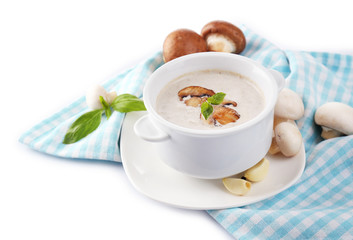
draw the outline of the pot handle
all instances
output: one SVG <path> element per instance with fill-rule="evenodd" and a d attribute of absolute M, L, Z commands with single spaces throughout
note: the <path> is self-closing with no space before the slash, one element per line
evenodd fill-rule
<path fill-rule="evenodd" d="M 278 88 L 278 92 L 279 92 L 284 88 L 285 84 L 285 80 L 282 74 L 279 72 L 275 70 L 271 69 L 269 69 L 270 74 L 275 78 Z"/>
<path fill-rule="evenodd" d="M 154 142 L 158 142 L 167 140 L 169 137 L 169 135 L 155 126 L 152 122 L 151 122 L 149 114 L 145 115 L 139 119 L 138 119 L 134 125 L 134 131 L 136 135 L 143 139 L 147 141 Z"/>

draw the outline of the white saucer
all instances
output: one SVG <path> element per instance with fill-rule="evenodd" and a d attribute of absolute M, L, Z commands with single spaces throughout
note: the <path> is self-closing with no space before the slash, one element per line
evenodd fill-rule
<path fill-rule="evenodd" d="M 136 136 L 133 130 L 134 123 L 147 112 L 131 112 L 126 115 L 123 125 L 120 145 L 121 149 L 122 162 L 126 173 L 133 186 L 140 192 L 149 197 L 160 202 L 181 208 L 203 210 L 220 209 L 243 206 L 263 200 L 272 196 L 286 189 L 295 183 L 302 174 L 305 166 L 305 151 L 303 145 L 301 150 L 296 156 L 289 158 L 279 155 L 274 156 L 268 155 L 267 158 L 270 162 L 270 167 L 268 176 L 261 182 L 252 184 L 252 188 L 246 196 L 235 196 L 228 192 L 223 185 L 221 179 L 215 180 L 206 180 L 193 178 L 185 175 L 171 168 L 162 162 L 154 148 L 154 143 L 147 142 Z"/>

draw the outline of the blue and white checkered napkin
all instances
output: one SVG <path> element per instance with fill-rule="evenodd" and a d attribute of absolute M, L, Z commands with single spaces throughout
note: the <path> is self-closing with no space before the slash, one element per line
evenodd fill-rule
<path fill-rule="evenodd" d="M 305 107 L 305 116 L 297 122 L 304 140 L 307 159 L 307 164 L 303 175 L 295 185 L 271 198 L 245 207 L 207 211 L 215 219 L 231 234 L 238 239 L 353 239 L 353 136 L 346 136 L 323 141 L 320 135 L 321 129 L 314 124 L 314 115 L 316 108 L 328 101 L 338 101 L 353 106 L 353 56 L 328 53 L 284 51 L 242 26 L 247 39 L 247 46 L 242 54 L 262 63 L 266 67 L 274 69 L 282 73 L 287 80 L 287 87 L 295 91 L 302 97 Z M 84 139 L 74 144 L 68 145 L 61 144 L 67 128 L 78 116 L 88 110 L 83 96 L 71 105 L 37 125 L 21 136 L 20 141 L 39 151 L 67 158 L 78 158 L 120 161 L 118 141 L 123 114 L 115 112 L 108 121 L 103 121 L 96 131 Z M 103 84 L 108 91 L 116 90 L 118 94 L 127 92 L 140 96 L 145 81 L 151 73 L 163 63 L 160 52 L 143 63 Z"/>
<path fill-rule="evenodd" d="M 103 118 L 99 127 L 96 131 L 74 144 L 66 145 L 62 143 L 67 130 L 72 123 L 80 116 L 84 113 L 91 110 L 87 107 L 85 97 L 81 97 L 70 105 L 47 119 L 41 122 L 25 133 L 20 137 L 19 141 L 30 146 L 33 149 L 53 155 L 68 158 L 88 159 L 105 160 L 121 162 L 119 147 L 118 142 L 120 135 L 121 126 L 124 118 L 124 114 L 115 111 L 109 119 Z M 162 55 L 158 53 L 135 67 L 101 84 L 108 92 L 112 91 L 116 91 L 118 95 L 125 93 L 131 93 L 141 98 L 144 84 L 151 73 L 163 63 Z"/>

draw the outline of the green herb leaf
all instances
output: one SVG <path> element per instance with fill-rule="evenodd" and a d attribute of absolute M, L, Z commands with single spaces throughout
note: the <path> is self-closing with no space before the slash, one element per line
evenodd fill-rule
<path fill-rule="evenodd" d="M 106 102 L 102 96 L 99 97 L 100 101 L 102 105 L 103 109 L 94 110 L 86 113 L 80 116 L 70 127 L 67 131 L 62 144 L 71 144 L 76 142 L 80 140 L 88 135 L 97 129 L 100 125 L 103 112 L 104 112 L 108 120 L 112 113 L 112 108 L 117 111 L 126 113 L 126 112 L 147 110 L 146 109 L 143 101 L 135 96 L 130 94 L 123 94 L 116 97 L 110 105 Z"/>
<path fill-rule="evenodd" d="M 108 119 L 109 119 L 112 113 L 111 109 L 109 105 L 104 99 L 102 96 L 99 96 L 99 98 L 105 112 L 105 114 L 107 118 Z"/>
<path fill-rule="evenodd" d="M 215 94 L 207 99 L 207 100 L 210 104 L 217 105 L 221 104 L 223 102 L 224 98 L 226 95 L 226 94 L 222 92 L 219 92 Z"/>
<path fill-rule="evenodd" d="M 127 112 L 136 111 L 141 111 L 146 110 L 143 100 L 140 99 L 133 95 L 129 94 L 121 94 L 115 98 L 111 105 L 114 110 L 125 113 Z"/>
<path fill-rule="evenodd" d="M 76 142 L 80 140 L 88 135 L 98 128 L 99 124 L 100 126 L 102 114 L 104 110 L 102 109 L 97 109 L 99 110 L 94 110 L 86 113 L 82 115 L 71 125 L 66 134 L 63 141 L 63 144 L 71 144 Z"/>
<path fill-rule="evenodd" d="M 203 102 L 201 105 L 201 112 L 205 119 L 207 120 L 210 115 L 212 114 L 213 110 L 213 108 L 211 104 L 206 101 L 207 102 Z"/>

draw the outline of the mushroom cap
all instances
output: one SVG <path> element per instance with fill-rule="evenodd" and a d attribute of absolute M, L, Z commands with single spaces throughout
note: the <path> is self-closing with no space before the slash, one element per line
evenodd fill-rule
<path fill-rule="evenodd" d="M 302 100 L 298 94 L 291 90 L 287 88 L 285 88 L 280 91 L 275 107 L 274 111 L 275 115 L 279 117 L 293 120 L 297 120 L 304 116 L 304 105 Z"/>
<path fill-rule="evenodd" d="M 324 104 L 317 109 L 315 113 L 315 123 L 324 127 L 330 128 L 345 134 L 348 135 L 353 135 L 353 108 L 346 104 L 338 102 L 329 102 Z"/>
<path fill-rule="evenodd" d="M 163 57 L 165 62 L 167 62 L 181 56 L 193 53 L 202 52 L 207 52 L 207 46 L 206 42 L 200 35 L 193 31 L 188 29 L 179 29 L 170 33 L 166 38 L 163 44 Z"/>
<path fill-rule="evenodd" d="M 290 157 L 296 155 L 299 151 L 302 144 L 302 137 L 300 132 L 296 125 L 291 124 L 293 123 L 287 122 L 280 122 L 276 127 L 274 131 L 275 132 L 275 136 L 276 142 L 279 148 L 283 155 L 287 156 L 285 157 Z"/>
<path fill-rule="evenodd" d="M 243 32 L 237 27 L 234 25 L 228 22 L 219 20 L 214 21 L 210 22 L 203 27 L 201 31 L 201 35 L 205 40 L 211 34 L 220 34 L 233 41 L 236 47 L 235 52 L 235 53 L 239 53 L 243 51 L 245 49 L 246 43 L 246 39 Z"/>

